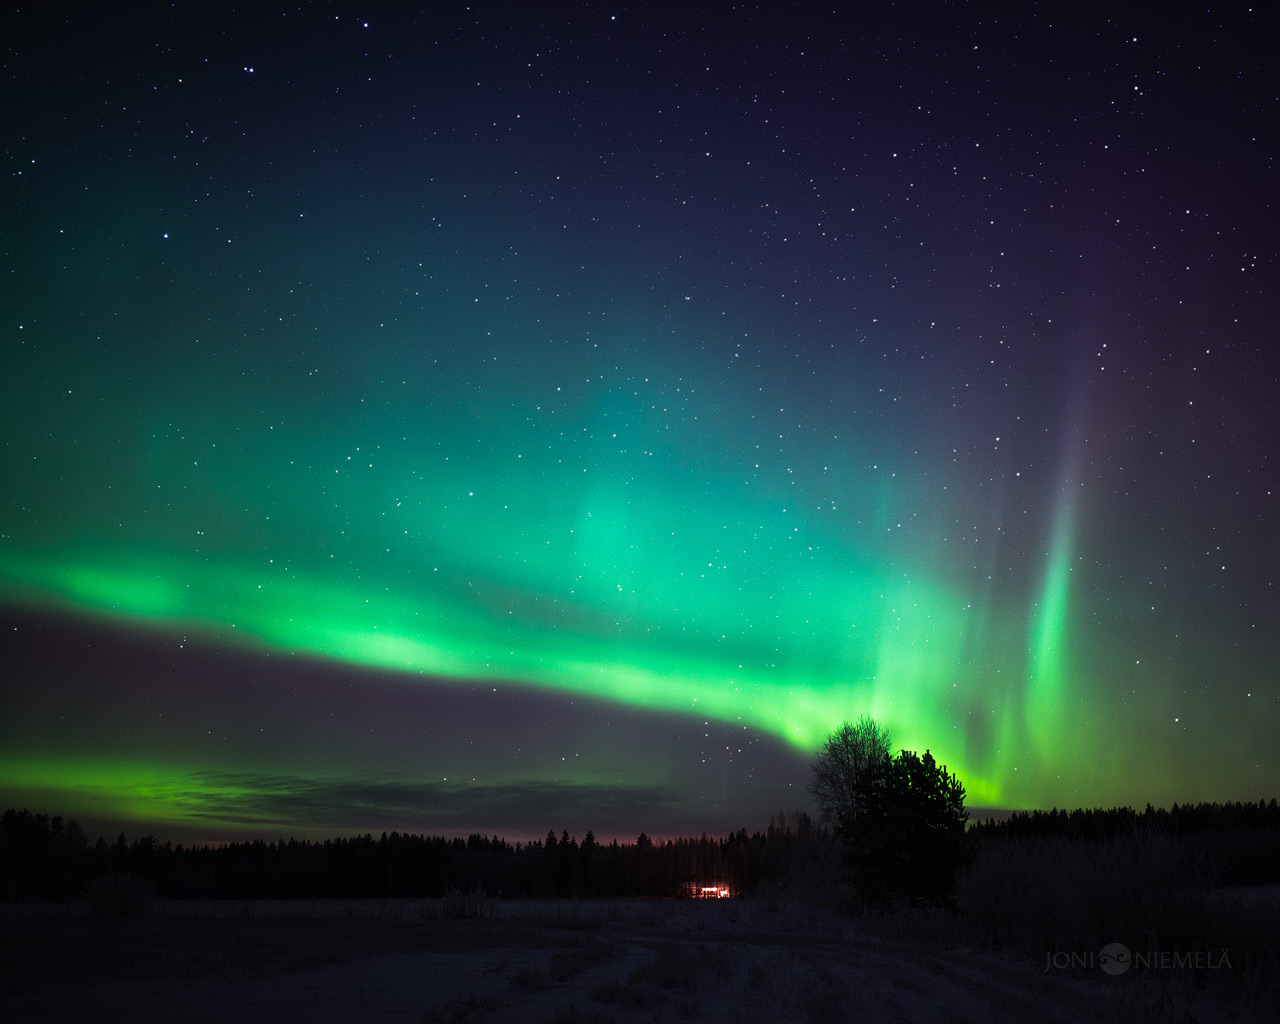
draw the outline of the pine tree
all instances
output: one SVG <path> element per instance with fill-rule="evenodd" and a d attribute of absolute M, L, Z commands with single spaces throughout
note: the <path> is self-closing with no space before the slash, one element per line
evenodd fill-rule
<path fill-rule="evenodd" d="M 938 764 L 927 749 L 923 757 L 905 749 L 892 759 L 885 755 L 873 762 L 858 784 L 859 815 L 841 820 L 841 832 L 857 887 L 871 899 L 945 900 L 949 896 L 966 852 L 965 827 L 968 815 L 964 808 L 964 787 L 954 775 Z"/>

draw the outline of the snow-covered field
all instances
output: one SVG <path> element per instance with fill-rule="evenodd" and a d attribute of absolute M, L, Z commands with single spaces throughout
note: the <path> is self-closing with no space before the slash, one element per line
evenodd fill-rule
<path fill-rule="evenodd" d="M 743 1021 L 1131 1021 L 1143 1017 L 1112 979 L 1042 971 L 1032 955 L 1015 959 L 930 941 L 899 942 L 868 934 L 846 919 L 796 903 L 726 899 L 721 901 L 511 902 L 495 904 L 489 919 L 452 921 L 440 918 L 438 902 L 167 903 L 139 921 L 102 921 L 57 914 L 0 916 L 4 1018 L 16 1021 L 386 1021 Z M 1201 1022 L 1215 1019 L 1214 1006 L 1191 1005 Z"/>

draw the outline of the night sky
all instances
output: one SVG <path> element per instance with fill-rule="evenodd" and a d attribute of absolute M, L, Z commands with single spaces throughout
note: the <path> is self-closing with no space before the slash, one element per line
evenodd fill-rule
<path fill-rule="evenodd" d="M 1264 799 L 1280 794 L 1280 556 L 1276 171 L 1280 85 L 1262 14 L 1241 5 L 837 5 L 437 4 L 417 17 L 379 4 L 302 6 L 37 5 L 0 15 L 4 178 L 0 198 L 0 803 L 183 841 L 391 831 L 530 837 L 565 828 L 605 839 L 763 828 L 773 812 L 805 805 L 811 755 L 840 721 L 873 714 L 902 748 L 930 749 L 965 781 L 972 809 Z"/>

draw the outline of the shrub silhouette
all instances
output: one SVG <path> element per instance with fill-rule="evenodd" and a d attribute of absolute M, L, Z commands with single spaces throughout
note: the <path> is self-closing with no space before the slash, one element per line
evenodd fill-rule
<path fill-rule="evenodd" d="M 493 917 L 496 913 L 496 899 L 484 891 L 479 885 L 475 885 L 468 892 L 452 886 L 447 889 L 441 901 L 441 916 L 446 919 L 457 920 L 479 920 Z"/>

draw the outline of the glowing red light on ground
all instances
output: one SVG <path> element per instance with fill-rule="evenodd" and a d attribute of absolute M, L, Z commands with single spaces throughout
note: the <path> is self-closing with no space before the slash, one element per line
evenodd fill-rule
<path fill-rule="evenodd" d="M 688 883 L 685 894 L 691 898 L 712 899 L 731 898 L 733 894 L 730 886 L 721 884 L 705 885 L 697 883 Z"/>

